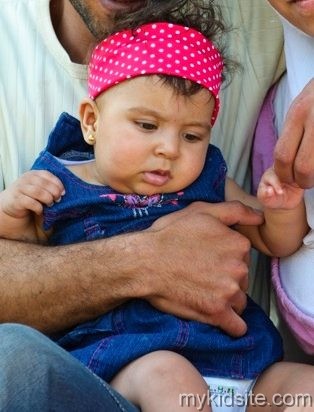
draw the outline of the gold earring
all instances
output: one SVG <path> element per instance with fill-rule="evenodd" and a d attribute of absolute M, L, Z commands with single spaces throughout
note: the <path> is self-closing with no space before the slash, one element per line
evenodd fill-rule
<path fill-rule="evenodd" d="M 92 145 L 94 144 L 96 140 L 94 135 L 92 134 L 88 135 L 86 138 L 86 142 L 91 145 Z"/>

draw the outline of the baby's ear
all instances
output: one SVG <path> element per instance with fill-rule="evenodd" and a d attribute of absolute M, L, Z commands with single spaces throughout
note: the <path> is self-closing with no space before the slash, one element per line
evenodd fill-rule
<path fill-rule="evenodd" d="M 82 132 L 85 140 L 88 136 L 93 135 L 95 134 L 97 127 L 97 121 L 99 113 L 96 103 L 91 99 L 89 98 L 84 98 L 81 103 L 79 108 L 79 112 Z"/>

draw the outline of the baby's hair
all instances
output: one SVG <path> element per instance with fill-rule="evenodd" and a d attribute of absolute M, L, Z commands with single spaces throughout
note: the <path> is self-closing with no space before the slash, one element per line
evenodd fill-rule
<path fill-rule="evenodd" d="M 206 0 L 206 2 L 201 0 L 145 0 L 143 5 L 140 9 L 130 12 L 116 15 L 115 21 L 111 32 L 119 31 L 125 29 L 134 29 L 144 24 L 163 21 L 190 27 L 201 32 L 206 37 L 213 41 L 218 35 L 218 37 L 226 30 L 221 14 L 221 10 L 213 0 Z"/>
<path fill-rule="evenodd" d="M 193 81 L 179 77 L 171 75 L 161 74 L 157 74 L 157 75 L 160 79 L 162 83 L 163 84 L 169 87 L 173 90 L 175 94 L 189 97 L 195 94 L 204 88 L 203 86 Z"/>
<path fill-rule="evenodd" d="M 233 73 L 238 67 L 237 63 L 227 57 L 225 51 L 225 47 L 223 43 L 225 33 L 229 30 L 224 21 L 220 8 L 215 0 L 145 0 L 143 5 L 140 9 L 130 12 L 116 15 L 112 29 L 109 34 L 126 29 L 134 30 L 144 24 L 164 21 L 190 27 L 200 32 L 214 43 L 221 55 L 224 61 L 223 80 L 228 76 L 229 81 Z M 179 94 L 191 95 L 196 93 L 203 87 L 193 82 L 171 76 L 160 75 L 165 84 L 173 87 Z"/>

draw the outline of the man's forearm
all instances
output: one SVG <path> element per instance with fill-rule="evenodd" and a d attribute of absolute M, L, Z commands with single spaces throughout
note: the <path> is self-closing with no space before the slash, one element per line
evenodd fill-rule
<path fill-rule="evenodd" d="M 118 305 L 129 297 L 139 297 L 142 293 L 139 278 L 133 280 L 133 275 L 139 273 L 136 267 L 138 260 L 135 253 L 131 249 L 136 243 L 137 233 L 98 241 L 58 247 L 50 247 L 0 239 L 0 287 L 1 291 L 0 300 L 0 322 L 16 322 L 28 324 L 47 333 L 59 331 L 99 315 Z"/>
<path fill-rule="evenodd" d="M 49 247 L 0 239 L 0 322 L 17 322 L 29 324 L 47 333 L 59 331 L 102 314 L 130 298 L 144 298 L 159 310 L 186 318 L 196 320 L 218 326 L 233 336 L 241 336 L 246 330 L 245 323 L 238 314 L 244 310 L 246 303 L 247 277 L 247 257 L 251 243 L 240 234 L 228 227 L 237 223 L 243 225 L 258 225 L 262 223 L 262 217 L 238 201 L 212 205 L 205 203 L 197 202 L 184 209 L 167 215 L 157 220 L 149 229 L 101 240 L 67 246 Z"/>

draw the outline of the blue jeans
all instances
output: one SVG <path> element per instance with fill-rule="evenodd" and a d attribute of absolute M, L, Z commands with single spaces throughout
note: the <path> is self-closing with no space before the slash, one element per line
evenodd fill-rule
<path fill-rule="evenodd" d="M 44 335 L 29 327 L 16 324 L 1 324 L 0 329 L 0 410 L 8 412 L 43 412 L 47 411 L 86 412 L 96 412 L 100 411 L 113 412 L 138 412 L 137 408 L 133 406 L 107 384 L 93 374 L 79 362 Z"/>

